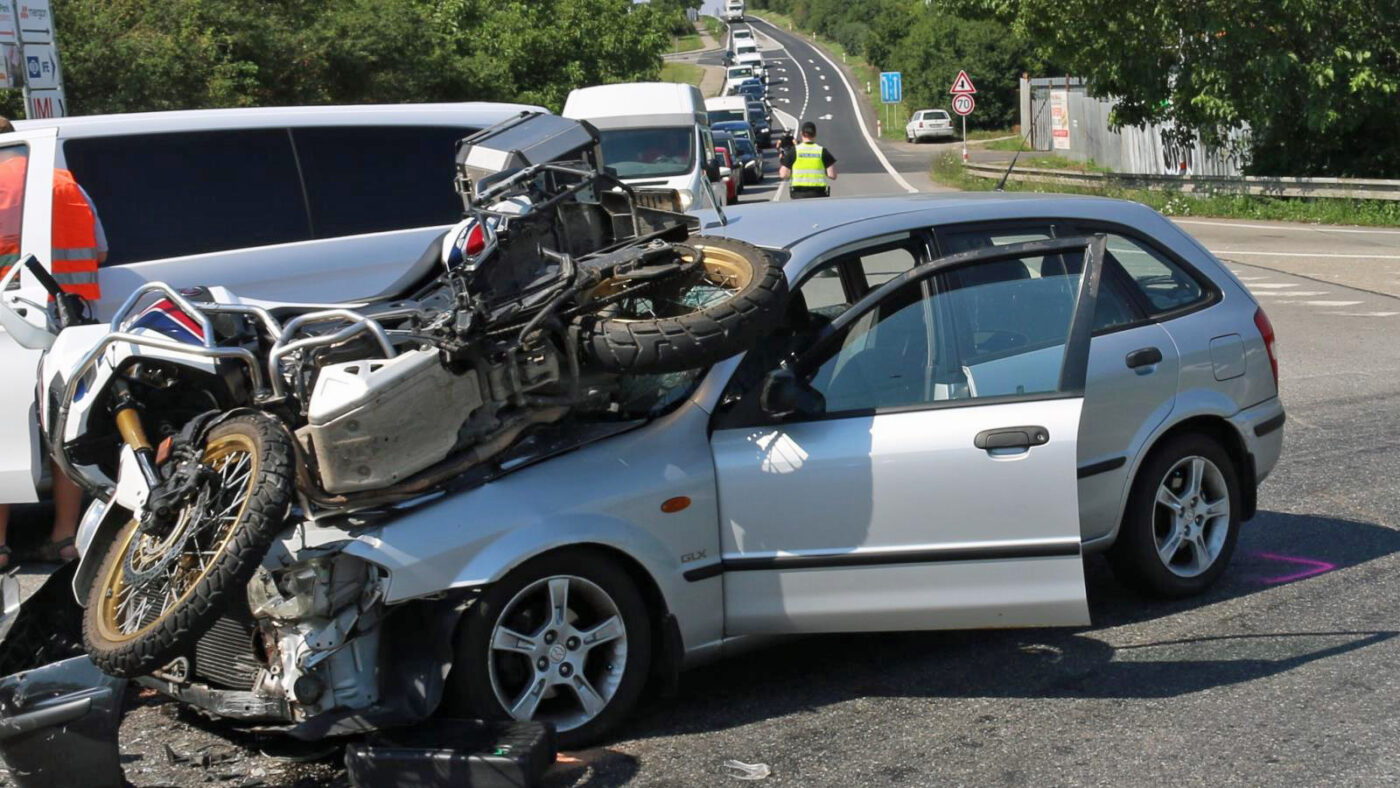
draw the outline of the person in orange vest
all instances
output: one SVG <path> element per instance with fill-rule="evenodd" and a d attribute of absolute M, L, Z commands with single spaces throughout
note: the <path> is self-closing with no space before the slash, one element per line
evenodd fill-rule
<path fill-rule="evenodd" d="M 100 298 L 98 268 L 106 257 L 106 239 L 92 202 L 67 169 L 53 170 L 52 202 L 51 272 L 63 290 L 93 302 Z M 20 260 L 24 189 L 28 163 L 27 149 L 22 146 L 0 147 L 0 277 Z M 81 512 L 82 491 L 53 465 L 53 497 L 55 514 L 50 539 L 39 549 L 36 559 L 51 562 L 65 562 L 77 557 L 74 541 Z M 0 570 L 8 566 L 12 556 L 6 540 L 11 506 L 0 504 Z M 16 131 L 8 119 L 0 117 L 0 134 Z"/>

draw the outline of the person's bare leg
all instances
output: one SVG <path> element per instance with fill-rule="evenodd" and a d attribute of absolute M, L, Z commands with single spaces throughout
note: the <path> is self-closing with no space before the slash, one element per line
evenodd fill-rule
<path fill-rule="evenodd" d="M 0 504 L 0 547 L 7 547 L 7 533 L 10 508 L 9 504 Z M 11 556 L 8 552 L 0 553 L 0 569 L 8 568 L 11 560 Z"/>
<path fill-rule="evenodd" d="M 58 469 L 56 464 L 53 468 L 53 497 L 55 513 L 53 528 L 50 539 L 55 544 L 75 537 L 81 513 L 82 490 Z M 60 550 L 59 557 L 69 559 L 77 557 L 77 549 L 70 543 Z"/>

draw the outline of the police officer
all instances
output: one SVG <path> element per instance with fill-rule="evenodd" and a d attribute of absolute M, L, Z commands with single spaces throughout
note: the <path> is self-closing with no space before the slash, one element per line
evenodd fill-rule
<path fill-rule="evenodd" d="M 802 142 L 781 153 L 779 174 L 781 179 L 790 179 L 790 198 L 795 199 L 828 196 L 830 192 L 829 183 L 837 178 L 836 159 L 829 151 L 815 142 L 816 128 L 812 122 L 803 122 L 801 129 Z"/>

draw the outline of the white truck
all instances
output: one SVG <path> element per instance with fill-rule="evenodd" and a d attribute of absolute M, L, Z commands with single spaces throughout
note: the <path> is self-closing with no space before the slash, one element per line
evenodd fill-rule
<path fill-rule="evenodd" d="M 27 158 L 25 195 L 49 195 L 55 168 L 68 169 L 90 197 L 106 235 L 109 253 L 98 274 L 102 298 L 91 306 L 97 320 L 106 320 L 132 292 L 147 282 L 161 281 L 178 288 L 219 284 L 247 297 L 323 303 L 369 297 L 388 289 L 463 212 L 452 183 L 456 141 L 535 106 L 458 102 L 447 104 L 199 110 L 18 121 L 14 133 L 0 134 L 0 151 L 16 151 Z M 35 390 L 39 351 L 22 348 L 7 332 L 0 332 L 0 365 L 7 373 L 0 399 L 0 503 L 34 503 L 47 488 L 49 463 L 43 460 L 36 416 Z M 2 230 L 19 236 L 21 255 L 34 254 L 47 269 L 52 267 L 51 199 L 24 199 L 20 227 Z M 21 277 L 22 287 L 4 292 L 6 302 L 43 310 L 47 297 L 32 277 Z"/>
<path fill-rule="evenodd" d="M 744 0 L 727 0 L 724 8 L 723 15 L 724 21 L 732 23 L 744 21 L 745 5 Z"/>
<path fill-rule="evenodd" d="M 675 196 L 675 209 L 685 212 L 716 207 L 716 197 L 710 184 L 720 182 L 719 163 L 716 159 L 703 96 L 694 85 L 671 83 L 624 83 L 575 89 L 569 94 L 562 112 L 563 117 L 590 122 L 600 133 L 603 162 L 612 173 L 630 186 L 653 190 L 671 190 Z"/>

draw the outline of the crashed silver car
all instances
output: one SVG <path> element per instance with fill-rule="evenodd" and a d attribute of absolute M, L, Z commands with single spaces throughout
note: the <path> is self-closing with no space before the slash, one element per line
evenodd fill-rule
<path fill-rule="evenodd" d="M 1255 489 L 1277 461 L 1283 435 L 1272 330 L 1248 292 L 1201 247 L 1142 205 L 1091 199 L 929 196 L 755 206 L 704 218 L 703 232 L 737 238 L 782 263 L 789 284 L 780 317 L 737 354 L 706 366 L 649 375 L 607 408 L 533 426 L 488 460 L 428 491 L 337 512 L 300 497 L 243 588 L 180 653 L 138 681 L 220 715 L 309 738 L 411 723 L 441 711 L 549 721 L 567 748 L 603 736 L 625 718 L 647 684 L 724 653 L 752 635 L 1088 624 L 1082 553 L 1107 548 L 1122 579 L 1164 596 L 1196 593 L 1214 583 L 1230 560 L 1240 522 L 1253 514 Z M 104 603 L 97 564 L 131 513 L 110 501 L 96 503 L 83 519 L 75 594 L 89 605 Z M 1040 236 L 1025 227 L 1040 222 L 1055 229 Z"/>

